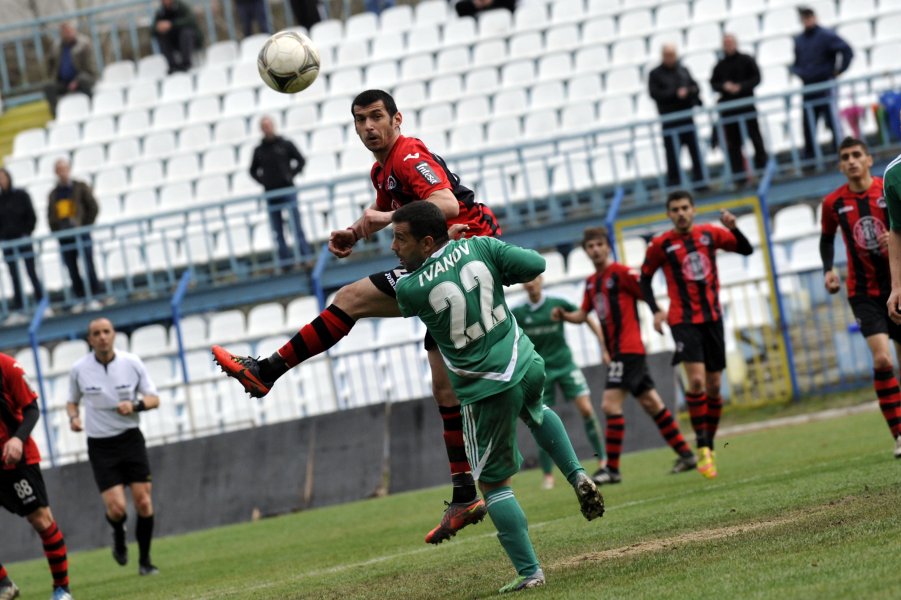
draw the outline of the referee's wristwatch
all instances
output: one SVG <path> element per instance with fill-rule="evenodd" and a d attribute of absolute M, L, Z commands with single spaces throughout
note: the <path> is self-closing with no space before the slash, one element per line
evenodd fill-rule
<path fill-rule="evenodd" d="M 142 412 L 146 410 L 146 408 L 145 404 L 143 400 L 137 400 L 132 403 L 134 412 Z"/>

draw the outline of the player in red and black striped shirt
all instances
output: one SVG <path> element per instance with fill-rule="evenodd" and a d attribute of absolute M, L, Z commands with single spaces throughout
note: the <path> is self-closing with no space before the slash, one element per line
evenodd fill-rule
<path fill-rule="evenodd" d="M 683 361 L 688 380 L 687 403 L 700 454 L 698 468 L 708 479 L 717 476 L 713 452 L 713 442 L 722 410 L 720 391 L 721 374 L 726 365 L 724 333 L 719 298 L 719 285 L 715 253 L 719 249 L 750 255 L 754 249 L 737 227 L 735 216 L 722 210 L 721 221 L 725 228 L 712 224 L 693 225 L 695 210 L 692 195 L 686 191 L 673 191 L 667 198 L 666 209 L 674 228 L 654 238 L 649 245 L 641 272 L 641 286 L 645 299 L 654 312 L 654 328 L 662 334 L 662 322 L 668 321 L 676 346 L 674 365 Z M 668 315 L 659 308 L 655 300 L 651 284 L 652 277 L 659 267 L 664 269 L 670 303 Z"/>
<path fill-rule="evenodd" d="M 38 421 L 40 413 L 37 403 L 37 395 L 28 384 L 23 368 L 10 356 L 0 353 L 0 450 L 0 506 L 13 513 L 25 518 L 41 538 L 52 576 L 54 589 L 53 599 L 70 600 L 66 545 L 63 536 L 54 519 L 50 509 L 46 489 L 40 468 L 40 455 L 37 445 L 30 435 Z M 0 598 L 12 598 L 18 596 L 18 589 L 9 577 L 5 568 L 0 564 Z"/>
<path fill-rule="evenodd" d="M 389 225 L 394 211 L 410 202 L 429 201 L 442 210 L 449 225 L 466 236 L 498 236 L 501 231 L 490 208 L 475 201 L 473 192 L 461 184 L 458 176 L 450 171 L 442 158 L 430 152 L 422 141 L 399 134 L 403 117 L 391 95 L 381 90 L 367 90 L 357 96 L 350 105 L 357 135 L 376 160 L 371 170 L 371 180 L 376 192 L 376 201 L 348 228 L 331 232 L 328 249 L 340 259 L 349 256 L 357 242 L 374 234 Z M 234 355 L 218 345 L 212 348 L 215 360 L 229 376 L 236 378 L 253 397 L 264 397 L 279 377 L 303 361 L 328 350 L 348 334 L 358 319 L 369 317 L 400 317 L 394 286 L 405 270 L 399 267 L 379 272 L 342 287 L 330 305 L 268 358 L 258 360 L 251 357 Z M 478 497 L 465 451 L 460 405 L 451 386 L 444 361 L 431 337 L 427 335 L 425 343 L 432 375 L 433 392 L 441 415 L 453 486 L 453 497 L 439 525 L 426 535 L 426 542 L 436 544 L 448 539 L 464 526 L 481 521 L 487 513 L 484 501 Z"/>
<path fill-rule="evenodd" d="M 823 201 L 820 251 L 824 268 L 824 286 L 833 295 L 841 289 L 841 279 L 833 267 L 835 234 L 840 227 L 845 243 L 848 261 L 847 291 L 850 305 L 873 357 L 874 385 L 882 412 L 896 441 L 895 456 L 901 459 L 901 390 L 894 373 L 889 339 L 895 342 L 897 352 L 901 357 L 901 326 L 890 320 L 886 306 L 891 289 L 891 280 L 888 256 L 889 223 L 882 178 L 871 176 L 873 160 L 864 141 L 848 137 L 842 141 L 839 151 L 839 169 L 848 181 L 827 196 Z"/>
<path fill-rule="evenodd" d="M 596 273 L 587 278 L 582 304 L 579 311 L 569 312 L 558 309 L 558 317 L 573 323 L 584 323 L 589 313 L 594 312 L 602 324 L 604 343 L 604 361 L 607 365 L 607 380 L 602 405 L 607 422 L 606 435 L 607 467 L 593 477 L 597 484 L 620 483 L 619 460 L 624 439 L 625 423 L 622 407 L 627 393 L 631 393 L 654 420 L 665 440 L 679 456 L 672 470 L 677 473 L 693 469 L 697 463 L 694 455 L 685 441 L 675 420 L 660 398 L 648 371 L 637 309 L 637 301 L 642 298 L 637 273 L 627 267 L 612 260 L 607 229 L 603 227 L 589 227 L 584 231 L 582 245 L 596 268 Z"/>

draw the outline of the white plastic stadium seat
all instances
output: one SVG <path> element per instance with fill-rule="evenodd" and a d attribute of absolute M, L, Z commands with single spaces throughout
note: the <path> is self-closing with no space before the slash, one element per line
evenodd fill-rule
<path fill-rule="evenodd" d="M 123 93 L 121 89 L 114 89 L 95 93 L 92 99 L 92 115 L 98 116 L 121 113 L 124 109 L 124 104 Z"/>
<path fill-rule="evenodd" d="M 160 54 L 155 54 L 141 58 L 137 64 L 137 79 L 159 80 L 167 76 L 168 69 L 168 64 L 164 56 Z"/>
<path fill-rule="evenodd" d="M 150 160 L 134 165 L 131 170 L 130 185 L 130 189 L 138 189 L 142 187 L 153 187 L 158 185 L 164 178 L 163 166 L 160 160 Z"/>
<path fill-rule="evenodd" d="M 238 43 L 232 40 L 228 40 L 215 43 L 207 47 L 206 52 L 206 65 L 232 64 L 238 59 Z"/>
<path fill-rule="evenodd" d="M 384 35 L 378 38 L 372 45 L 370 60 L 379 60 L 389 58 L 396 58 L 402 55 L 406 52 L 406 46 L 405 41 L 402 36 L 398 35 Z"/>
<path fill-rule="evenodd" d="M 478 20 L 478 25 L 479 37 L 484 38 L 508 34 L 513 28 L 513 21 L 512 12 L 505 10 L 490 10 L 480 13 Z"/>
<path fill-rule="evenodd" d="M 192 180 L 196 178 L 200 172 L 200 168 L 198 155 L 194 153 L 190 153 L 177 156 L 168 161 L 166 172 L 166 182 L 171 183 L 179 181 Z M 134 186 L 134 172 L 132 177 Z"/>
<path fill-rule="evenodd" d="M 114 165 L 129 164 L 137 160 L 141 153 L 138 138 L 131 137 L 113 141 L 108 148 L 108 156 L 107 165 Z"/>
<path fill-rule="evenodd" d="M 158 101 L 158 83 L 154 80 L 135 80 L 128 86 L 126 94 L 128 102 L 128 107 L 132 109 L 137 108 L 149 108 L 155 106 Z"/>
<path fill-rule="evenodd" d="M 65 95 L 58 101 L 56 119 L 57 123 L 65 123 L 81 121 L 86 119 L 90 114 L 90 101 L 87 95 L 79 93 Z"/>
<path fill-rule="evenodd" d="M 799 204 L 781 209 L 775 215 L 773 221 L 773 226 L 772 241 L 779 242 L 794 239 L 817 232 L 818 228 L 814 220 L 814 212 L 813 208 L 805 204 Z"/>
<path fill-rule="evenodd" d="M 47 150 L 55 150 L 71 148 L 78 144 L 81 138 L 79 125 L 76 123 L 68 123 L 66 124 L 58 124 L 50 130 L 48 138 Z"/>
<path fill-rule="evenodd" d="M 126 86 L 136 77 L 136 70 L 134 61 L 126 60 L 111 63 L 105 66 L 101 80 L 97 86 L 96 91 L 111 89 L 118 89 Z"/>
<path fill-rule="evenodd" d="M 217 122 L 214 127 L 214 139 L 215 143 L 236 143 L 244 141 L 247 136 L 247 132 L 246 121 L 242 118 L 230 118 Z"/>
<path fill-rule="evenodd" d="M 13 156 L 17 157 L 32 156 L 39 153 L 46 145 L 46 130 L 42 128 L 32 128 L 20 132 L 15 136 L 13 146 Z"/>
<path fill-rule="evenodd" d="M 583 0 L 557 0 L 550 4 L 551 12 L 551 22 L 554 23 L 566 22 L 583 18 L 585 7 Z"/>
<path fill-rule="evenodd" d="M 192 76 L 186 73 L 175 73 L 163 79 L 160 102 L 184 101 L 192 97 L 194 93 Z"/>
<path fill-rule="evenodd" d="M 197 95 L 214 94 L 223 94 L 229 90 L 229 76 L 227 66 L 222 64 L 218 64 L 205 67 L 197 74 L 196 89 Z"/>
<path fill-rule="evenodd" d="M 214 121 L 219 118 L 221 113 L 220 100 L 218 96 L 203 96 L 192 99 L 188 105 L 187 121 L 191 123 L 201 123 Z M 182 105 L 178 104 L 178 110 L 183 113 Z M 154 120 L 156 123 L 156 116 Z"/>
<path fill-rule="evenodd" d="M 386 38 L 395 37 L 399 37 L 399 33 L 409 30 L 413 25 L 413 11 L 410 5 L 393 6 L 383 11 L 380 16 L 380 42 Z"/>
<path fill-rule="evenodd" d="M 475 19 L 468 17 L 446 22 L 444 29 L 444 34 L 443 43 L 446 45 L 472 43 L 476 41 L 476 24 Z"/>
<path fill-rule="evenodd" d="M 417 4 L 415 8 L 415 21 L 417 25 L 430 24 L 437 24 L 444 23 L 447 19 L 448 7 L 448 3 L 443 0 L 425 0 Z"/>
<path fill-rule="evenodd" d="M 264 33 L 260 33 L 249 36 L 240 41 L 240 63 L 252 63 L 255 69 L 258 55 L 264 44 L 270 36 Z"/>
<path fill-rule="evenodd" d="M 545 50 L 548 52 L 573 50 L 579 46 L 579 27 L 575 24 L 567 24 L 565 25 L 558 25 L 551 29 L 546 33 L 545 44 Z"/>
<path fill-rule="evenodd" d="M 360 39 L 367 40 L 377 35 L 378 31 L 378 17 L 373 13 L 367 11 L 351 15 L 345 22 L 345 29 L 344 38 L 349 40 L 354 39 Z"/>

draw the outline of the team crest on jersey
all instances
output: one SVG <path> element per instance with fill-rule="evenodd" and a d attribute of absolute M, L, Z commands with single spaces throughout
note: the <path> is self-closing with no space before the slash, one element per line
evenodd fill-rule
<path fill-rule="evenodd" d="M 872 216 L 867 216 L 858 220 L 853 227 L 853 235 L 855 243 L 859 248 L 871 251 L 879 250 L 880 246 L 880 238 L 885 234 L 887 230 L 884 223 L 880 220 Z"/>
<path fill-rule="evenodd" d="M 605 284 L 608 289 L 612 289 L 615 285 L 615 283 L 614 279 L 611 278 L 607 280 Z"/>
<path fill-rule="evenodd" d="M 712 242 L 711 236 L 709 234 L 705 233 L 699 237 L 699 241 L 702 245 L 706 246 L 710 246 Z"/>
<path fill-rule="evenodd" d="M 884 196 L 880 196 L 877 200 L 877 205 L 881 208 L 886 208 L 887 206 Z"/>
<path fill-rule="evenodd" d="M 709 275 L 711 271 L 711 264 L 709 259 L 705 254 L 698 252 L 691 252 L 682 260 L 682 272 L 683 276 L 686 280 L 699 281 L 705 280 Z"/>
<path fill-rule="evenodd" d="M 393 175 L 389 175 L 389 176 L 386 183 L 386 188 L 389 192 L 397 188 L 397 182 Z"/>

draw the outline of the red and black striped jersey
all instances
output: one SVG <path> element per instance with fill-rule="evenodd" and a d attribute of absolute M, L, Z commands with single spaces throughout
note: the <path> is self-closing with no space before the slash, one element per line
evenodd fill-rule
<path fill-rule="evenodd" d="M 474 192 L 460 183 L 460 178 L 449 170 L 443 158 L 430 152 L 424 143 L 416 138 L 399 136 L 385 160 L 385 165 L 375 162 L 371 171 L 371 180 L 377 192 L 376 205 L 381 211 L 393 211 L 411 202 L 425 199 L 437 190 L 449 188 L 459 202 L 459 213 L 456 218 L 448 220 L 448 224 L 466 224 L 470 226 L 465 237 L 480 236 L 498 236 L 502 233 L 493 213 L 488 207 L 475 201 Z"/>
<path fill-rule="evenodd" d="M 0 450 L 18 429 L 23 420 L 22 410 L 37 399 L 37 395 L 32 389 L 26 380 L 24 371 L 15 359 L 5 354 L 0 353 Z M 28 465 L 40 463 L 41 458 L 37 445 L 30 436 L 23 445 L 23 462 Z M 0 468 L 8 470 L 16 468 L 20 464 L 10 465 L 3 464 Z"/>
<path fill-rule="evenodd" d="M 651 277 L 659 268 L 663 268 L 666 279 L 669 299 L 668 323 L 672 325 L 679 324 L 714 322 L 723 318 L 719 301 L 719 285 L 716 261 L 716 249 L 736 252 L 738 243 L 735 236 L 726 228 L 711 224 L 694 225 L 688 233 L 682 234 L 673 229 L 654 238 L 649 245 L 641 271 L 644 276 Z"/>
<path fill-rule="evenodd" d="M 853 192 L 847 183 L 824 198 L 821 221 L 823 235 L 833 236 L 840 227 L 846 247 L 848 263 L 847 289 L 849 298 L 860 297 L 881 297 L 889 295 L 891 288 L 890 272 L 887 249 L 880 241 L 889 228 L 887 206 L 883 194 L 883 179 L 874 176 L 871 186 L 865 192 Z"/>
<path fill-rule="evenodd" d="M 603 328 L 606 349 L 612 357 L 624 354 L 646 354 L 642 341 L 637 306 L 637 301 L 643 297 L 638 281 L 638 272 L 622 264 L 613 262 L 602 271 L 587 278 L 581 309 L 587 313 L 593 310 L 599 319 Z"/>

